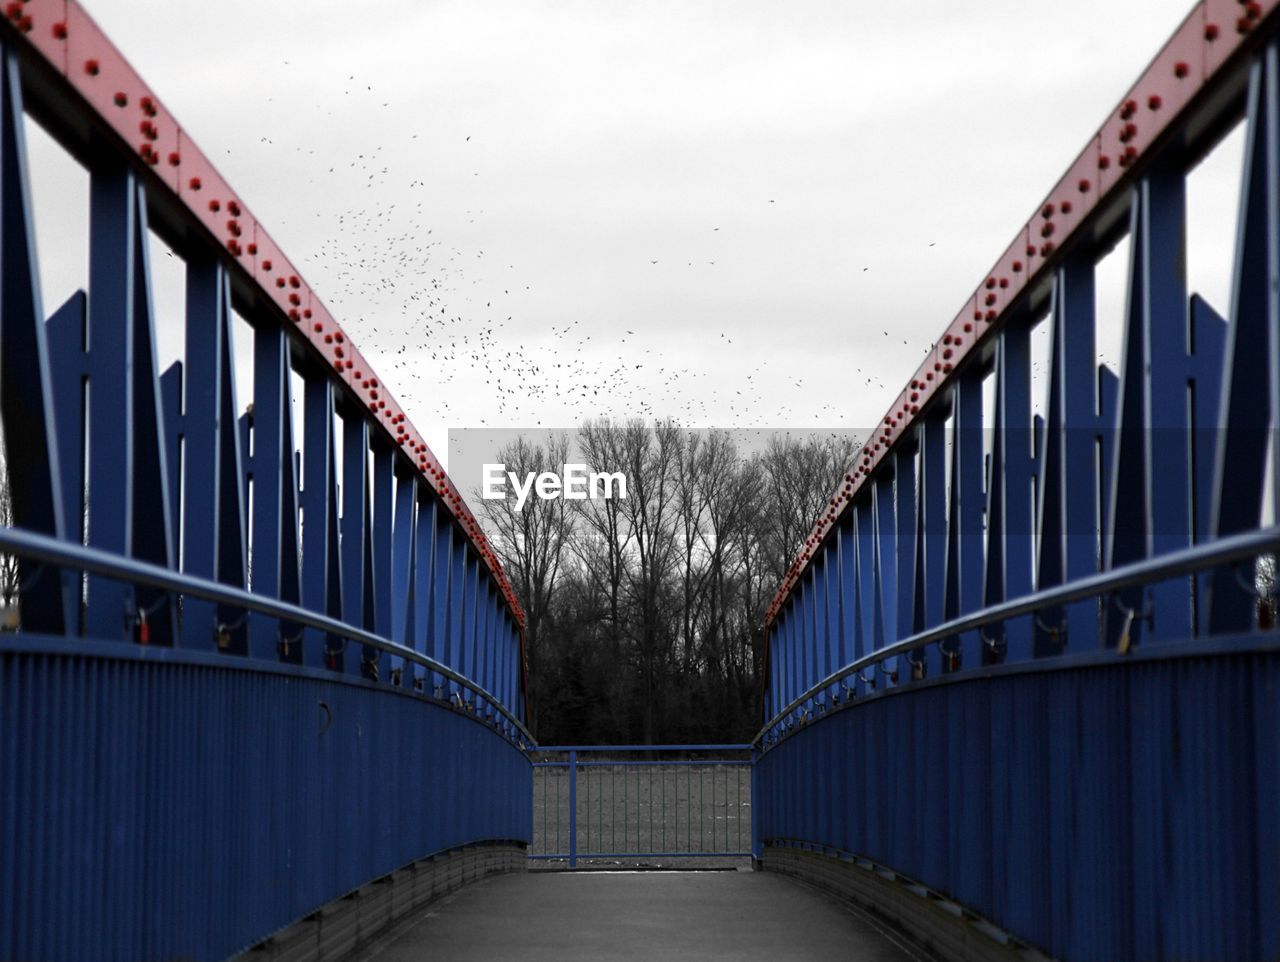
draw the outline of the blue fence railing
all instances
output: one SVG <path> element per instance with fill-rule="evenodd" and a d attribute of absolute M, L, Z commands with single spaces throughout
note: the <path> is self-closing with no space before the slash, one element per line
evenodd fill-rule
<path fill-rule="evenodd" d="M 1229 39 L 1216 31 L 1214 4 L 1199 4 L 998 263 L 900 399 L 826 510 L 770 611 L 756 780 L 757 856 L 786 845 L 871 862 L 961 906 L 1014 938 L 1060 960 L 1279 959 L 1280 811 L 1280 635 L 1276 633 L 1277 441 L 1280 431 L 1280 212 L 1280 60 L 1274 4 L 1250 7 Z M 1203 158 L 1242 120 L 1245 138 L 1230 300 L 1224 317 L 1187 286 L 1188 177 Z M 1098 263 L 1126 236 L 1130 248 L 1121 360 L 1116 373 L 1096 356 Z M 1049 356 L 1035 360 L 1030 337 L 1043 323 Z M 1043 418 L 1036 415 L 1031 386 L 1043 372 Z"/>
<path fill-rule="evenodd" d="M 0 504 L 0 595 L 0 960 L 222 959 L 254 946 L 327 903 L 423 858 L 476 844 L 526 847 L 531 837 L 522 615 L 494 554 L 451 483 L 373 371 L 267 233 L 75 1 L 31 0 L 0 20 Z M 46 128 L 54 148 L 86 175 L 87 283 L 50 314 L 44 312 L 25 136 L 29 121 Z M 150 250 L 167 244 L 185 286 L 182 356 L 161 372 Z M 251 330 L 252 398 L 236 399 L 235 315 Z"/>
<path fill-rule="evenodd" d="M 752 802 L 752 757 L 750 745 L 574 746 L 538 747 L 533 754 L 531 859 L 548 866 L 562 864 L 574 869 L 582 861 L 589 865 L 680 866 L 687 859 L 728 861 L 749 857 L 751 850 Z"/>

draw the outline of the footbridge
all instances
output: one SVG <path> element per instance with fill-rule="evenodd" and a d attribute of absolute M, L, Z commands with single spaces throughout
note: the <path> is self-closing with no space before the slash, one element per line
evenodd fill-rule
<path fill-rule="evenodd" d="M 526 728 L 522 610 L 481 527 L 389 389 L 253 213 L 75 0 L 14 0 L 0 25 L 0 408 L 9 517 L 0 544 L 12 582 L 7 630 L 0 634 L 0 960 L 417 958 L 432 951 L 495 958 L 812 957 L 1108 960 L 1280 960 L 1280 653 L 1275 604 L 1280 407 L 1280 16 L 1276 2 L 1200 1 L 984 275 L 892 405 L 817 522 L 767 612 L 761 728 L 750 746 L 539 746 Z M 42 304 L 24 130 L 36 122 L 89 174 L 88 285 L 61 305 Z M 1229 302 L 1213 304 L 1188 287 L 1187 179 L 1201 159 L 1242 123 L 1244 143 Z M 185 268 L 185 357 L 159 370 L 148 241 L 156 235 Z M 1123 240 L 1129 249 L 1120 364 L 1098 364 L 1098 263 Z M 253 398 L 236 397 L 231 331 L 235 315 L 253 328 Z M 582 870 L 678 864 L 743 870 L 645 876 Z M 1044 398 L 1033 397 L 1033 338 L 1048 338 Z"/>

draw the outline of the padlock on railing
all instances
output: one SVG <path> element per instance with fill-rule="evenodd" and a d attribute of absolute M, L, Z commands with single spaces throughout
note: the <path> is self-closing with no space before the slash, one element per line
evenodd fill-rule
<path fill-rule="evenodd" d="M 231 635 L 229 627 L 225 623 L 220 623 L 216 626 L 215 633 L 215 639 L 218 650 L 225 651 L 229 649 L 231 644 Z"/>
<path fill-rule="evenodd" d="M 150 635 L 149 626 L 145 609 L 139 609 L 136 617 L 135 628 L 135 637 L 138 644 L 143 645 L 149 645 L 150 641 Z"/>

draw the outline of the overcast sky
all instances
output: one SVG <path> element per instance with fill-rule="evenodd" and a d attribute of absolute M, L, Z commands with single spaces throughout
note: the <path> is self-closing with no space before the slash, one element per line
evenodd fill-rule
<path fill-rule="evenodd" d="M 855 427 L 875 423 L 935 337 L 1191 6 L 1183 0 L 864 3 L 646 2 L 240 2 L 193 4 L 157 0 L 86 0 L 87 8 L 299 266 L 442 456 L 448 428 L 568 426 L 593 415 L 675 417 L 688 426 Z M 49 310 L 75 285 L 83 255 L 59 233 L 59 215 L 46 217 L 40 232 Z M 156 257 L 164 351 L 173 353 L 181 284 L 172 259 Z M 32 146 L 37 194 L 76 198 L 37 135 Z M 1239 159 L 1230 156 L 1195 204 L 1227 212 Z M 1229 240 L 1229 215 L 1214 228 Z"/>

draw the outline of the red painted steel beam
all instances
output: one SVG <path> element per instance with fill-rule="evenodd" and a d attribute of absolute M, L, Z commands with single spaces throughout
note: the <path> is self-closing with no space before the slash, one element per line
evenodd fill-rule
<path fill-rule="evenodd" d="M 158 179 L 207 230 L 229 258 L 280 310 L 281 322 L 312 348 L 335 378 L 344 383 L 445 504 L 495 578 L 522 634 L 525 617 L 497 556 L 474 515 L 398 402 L 315 292 L 261 224 L 104 33 L 75 0 L 13 0 L 4 4 L 3 14 L 25 40 L 70 84 L 92 111 L 116 132 Z"/>
<path fill-rule="evenodd" d="M 917 413 L 947 386 L 956 368 L 972 353 L 979 340 L 1006 321 L 1007 313 L 1022 292 L 1045 277 L 1056 263 L 1055 252 L 1072 238 L 1093 212 L 1130 185 L 1129 173 L 1155 141 L 1178 122 L 1181 114 L 1275 9 L 1280 1 L 1200 0 L 1041 203 L 966 302 L 884 416 L 811 531 L 765 614 L 766 628 L 777 617 L 817 551 L 865 483 L 896 444 L 913 426 Z"/>

